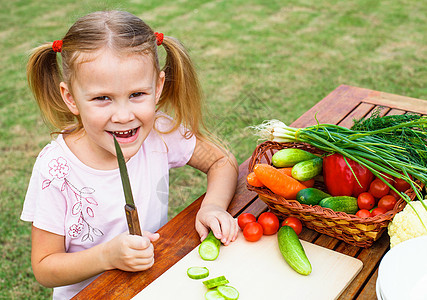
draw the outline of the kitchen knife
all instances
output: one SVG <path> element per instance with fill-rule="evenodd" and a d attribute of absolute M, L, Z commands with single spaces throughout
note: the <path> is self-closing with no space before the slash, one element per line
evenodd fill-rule
<path fill-rule="evenodd" d="M 125 211 L 128 225 L 129 233 L 133 235 L 137 235 L 142 236 L 137 210 L 134 202 L 132 193 L 128 174 L 124 157 L 119 144 L 116 139 L 114 135 L 113 135 L 118 163 L 124 192 L 126 204 L 125 205 Z"/>

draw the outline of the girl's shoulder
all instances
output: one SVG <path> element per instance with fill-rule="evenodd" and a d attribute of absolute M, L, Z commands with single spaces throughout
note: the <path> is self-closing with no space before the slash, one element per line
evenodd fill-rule
<path fill-rule="evenodd" d="M 63 148 L 61 145 L 64 141 L 62 135 L 59 135 L 57 138 L 49 142 L 39 153 L 37 157 L 37 160 L 44 160 L 49 158 L 50 157 L 58 155 L 58 154 L 65 155 Z"/>
<path fill-rule="evenodd" d="M 157 111 L 155 117 L 155 129 L 161 132 L 168 131 L 172 129 L 175 123 L 172 117 L 161 111 Z"/>
<path fill-rule="evenodd" d="M 61 162 L 69 159 L 66 144 L 61 134 L 55 139 L 53 140 L 44 147 L 40 152 L 37 157 L 35 164 L 35 168 L 40 170 L 44 168 L 41 166 L 52 165 L 52 161 Z"/>
<path fill-rule="evenodd" d="M 161 111 L 157 111 L 159 112 L 156 112 L 156 117 L 155 121 L 154 130 L 159 134 L 166 136 L 168 135 L 172 137 L 184 137 L 188 139 L 193 136 L 193 135 L 190 130 L 186 128 L 180 124 L 177 124 L 175 120 L 172 117 Z"/>
<path fill-rule="evenodd" d="M 156 115 L 156 120 L 155 127 L 150 134 L 149 138 L 147 140 L 146 146 L 150 144 L 157 149 L 162 149 L 161 152 L 167 155 L 167 159 L 169 168 L 179 167 L 185 165 L 189 160 L 194 152 L 196 141 L 196 136 L 183 126 L 182 125 L 176 126 L 176 122 L 169 116 L 162 112 L 158 112 Z"/>

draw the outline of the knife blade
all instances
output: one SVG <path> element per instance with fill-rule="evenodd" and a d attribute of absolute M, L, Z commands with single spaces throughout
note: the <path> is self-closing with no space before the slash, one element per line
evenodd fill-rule
<path fill-rule="evenodd" d="M 124 205 L 128 225 L 129 233 L 132 235 L 137 235 L 142 236 L 137 210 L 134 201 L 128 174 L 124 157 L 119 144 L 116 139 L 114 135 L 113 136 L 120 173 L 121 179 L 123 187 L 126 204 Z"/>

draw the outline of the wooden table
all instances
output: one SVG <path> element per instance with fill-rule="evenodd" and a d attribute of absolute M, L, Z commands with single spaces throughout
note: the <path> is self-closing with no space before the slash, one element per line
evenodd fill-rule
<path fill-rule="evenodd" d="M 204 196 L 201 196 L 159 230 L 161 238 L 155 245 L 155 265 L 150 269 L 143 272 L 133 273 L 114 270 L 105 272 L 72 299 L 130 299 L 143 289 L 182 258 L 199 244 L 199 237 L 194 227 L 195 217 Z M 381 106 L 386 107 L 380 111 L 383 115 L 412 113 L 427 114 L 427 101 L 344 85 L 341 85 L 290 125 L 298 128 L 316 124 L 314 114 L 320 123 L 331 123 L 349 127 L 353 124 L 353 119 L 365 116 L 369 116 L 376 107 Z M 341 295 L 339 299 L 376 299 L 375 288 L 379 262 L 389 247 L 389 239 L 387 232 L 368 249 L 361 248 L 347 244 L 337 239 L 304 228 L 299 238 L 313 243 L 360 259 L 364 265 L 362 270 Z M 250 212 L 257 216 L 267 210 L 267 206 L 258 198 L 257 194 L 246 189 L 246 176 L 248 172 L 249 159 L 239 166 L 240 173 L 237 190 L 228 210 L 235 217 L 244 212 Z"/>

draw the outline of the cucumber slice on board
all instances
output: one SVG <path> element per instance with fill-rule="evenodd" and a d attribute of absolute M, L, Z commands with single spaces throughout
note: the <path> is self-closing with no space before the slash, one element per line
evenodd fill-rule
<path fill-rule="evenodd" d="M 187 275 L 192 279 L 201 279 L 205 278 L 209 276 L 209 270 L 205 267 L 191 267 L 187 269 Z"/>
<path fill-rule="evenodd" d="M 203 281 L 203 284 L 209 289 L 217 287 L 229 283 L 229 281 L 224 277 L 226 276 L 220 276 L 215 278 Z"/>
<path fill-rule="evenodd" d="M 220 245 L 221 243 L 214 235 L 212 231 L 210 231 L 208 235 L 199 246 L 199 254 L 202 259 L 210 261 L 214 260 L 218 257 L 220 249 Z"/>
<path fill-rule="evenodd" d="M 225 299 L 230 300 L 237 300 L 239 297 L 239 292 L 234 287 L 225 285 L 224 285 L 216 287 L 218 291 Z"/>
<path fill-rule="evenodd" d="M 216 290 L 218 289 L 213 289 L 215 290 L 210 290 L 206 292 L 205 297 L 205 299 L 210 300 L 221 300 L 226 299 Z"/>

